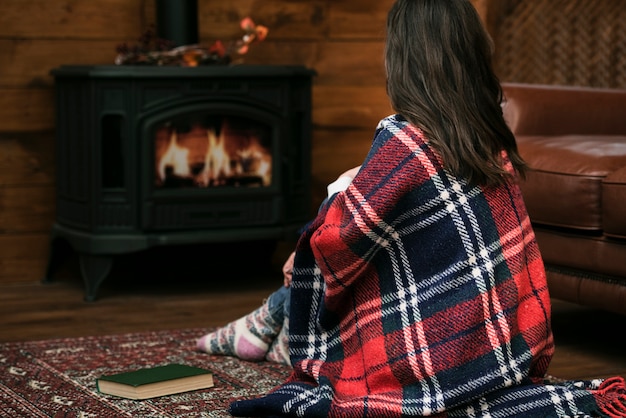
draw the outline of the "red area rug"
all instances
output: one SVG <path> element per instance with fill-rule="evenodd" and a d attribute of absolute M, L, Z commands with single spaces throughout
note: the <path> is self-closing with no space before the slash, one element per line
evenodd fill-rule
<path fill-rule="evenodd" d="M 255 363 L 241 361 L 231 357 L 213 356 L 195 351 L 195 340 L 210 329 L 183 329 L 185 330 L 138 333 L 107 336 L 0 344 L 0 417 L 133 417 L 228 417 L 228 406 L 234 400 L 248 398 L 265 393 L 283 381 L 289 374 L 290 368 L 269 362 Z M 96 379 L 102 375 L 133 370 L 170 363 L 180 363 L 207 368 L 213 372 L 215 384 L 213 388 L 139 401 L 123 399 L 98 393 L 96 387 Z"/>

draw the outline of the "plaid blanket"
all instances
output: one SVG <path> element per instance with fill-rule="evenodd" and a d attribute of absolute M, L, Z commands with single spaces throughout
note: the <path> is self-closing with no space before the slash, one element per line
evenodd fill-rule
<path fill-rule="evenodd" d="M 328 200 L 299 240 L 294 270 L 290 317 L 290 351 L 294 372 L 288 381 L 263 397 L 234 403 L 230 412 L 236 416 L 381 417 L 435 416 L 502 417 L 626 416 L 624 379 L 548 384 L 543 380 L 554 350 L 550 321 L 550 305 L 544 267 L 519 188 L 514 183 L 490 188 L 473 187 L 445 171 L 438 156 L 420 131 L 396 115 L 382 120 L 362 169 L 348 188 Z"/>

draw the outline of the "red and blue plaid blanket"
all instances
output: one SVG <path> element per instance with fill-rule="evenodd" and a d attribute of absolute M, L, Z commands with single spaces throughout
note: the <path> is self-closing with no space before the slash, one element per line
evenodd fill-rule
<path fill-rule="evenodd" d="M 381 120 L 371 150 L 360 171 L 348 189 L 331 197 L 303 234 L 298 245 L 292 287 L 290 319 L 290 351 L 294 372 L 288 381 L 262 398 L 237 402 L 230 407 L 233 416 L 364 417 L 410 417 L 421 416 L 506 417 L 625 416 L 623 378 L 602 381 L 547 384 L 544 379 L 554 348 L 550 322 L 550 303 L 543 263 L 519 188 L 513 182 L 499 187 L 474 187 L 448 173 L 421 131 L 397 115 Z"/>

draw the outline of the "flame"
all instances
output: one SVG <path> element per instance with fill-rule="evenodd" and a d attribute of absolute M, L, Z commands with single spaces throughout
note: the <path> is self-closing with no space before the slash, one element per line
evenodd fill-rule
<path fill-rule="evenodd" d="M 263 185 L 271 185 L 271 156 L 261 150 L 251 146 L 250 147 L 237 151 L 238 158 L 237 170 L 238 174 L 243 175 L 249 173 L 253 173 L 262 178 Z"/>
<path fill-rule="evenodd" d="M 219 184 L 222 179 L 231 175 L 230 164 L 230 158 L 224 146 L 225 142 L 222 134 L 218 137 L 213 129 L 207 130 L 208 146 L 207 152 L 205 158 L 205 164 L 203 172 L 201 174 L 201 179 L 200 183 L 205 186 L 215 184 Z"/>
<path fill-rule="evenodd" d="M 165 180 L 167 175 L 166 171 L 169 167 L 172 170 L 171 173 L 179 177 L 188 177 L 190 174 L 190 169 L 188 159 L 189 150 L 178 145 L 177 136 L 176 132 L 173 132 L 170 137 L 169 145 L 165 153 L 159 163 L 158 171 L 161 182 Z"/>

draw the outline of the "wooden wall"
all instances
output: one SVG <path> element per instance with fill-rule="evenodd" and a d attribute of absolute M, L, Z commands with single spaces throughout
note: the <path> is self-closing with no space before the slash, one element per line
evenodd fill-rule
<path fill-rule="evenodd" d="M 0 285 L 38 281 L 44 277 L 49 249 L 49 232 L 55 216 L 54 191 L 55 179 L 53 81 L 49 70 L 64 64 L 113 64 L 116 44 L 133 41 L 154 21 L 154 0 L 1 0 L 0 12 Z M 382 60 L 385 16 L 393 0 L 199 0 L 199 27 L 201 43 L 208 44 L 217 39 L 228 40 L 240 37 L 239 20 L 247 15 L 270 28 L 267 41 L 255 46 L 245 58 L 247 63 L 304 65 L 317 70 L 313 95 L 313 202 L 319 202 L 325 193 L 325 185 L 345 169 L 360 163 L 367 152 L 376 122 L 391 112 L 385 92 Z M 474 0 L 482 16 L 489 17 L 490 4 L 501 0 Z"/>

